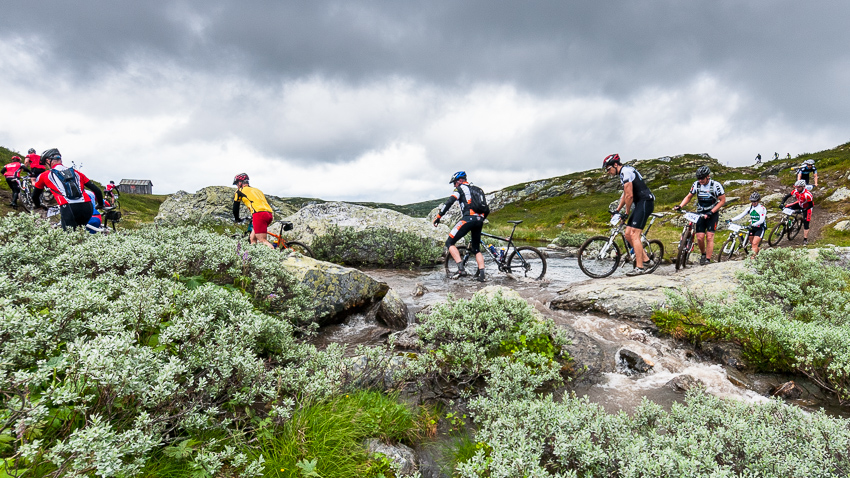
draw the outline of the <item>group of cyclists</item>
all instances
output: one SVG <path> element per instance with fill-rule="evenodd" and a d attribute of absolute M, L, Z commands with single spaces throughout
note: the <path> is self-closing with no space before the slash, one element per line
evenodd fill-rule
<path fill-rule="evenodd" d="M 103 223 L 101 211 L 111 206 L 101 189 L 78 170 L 63 165 L 62 155 L 57 148 L 51 148 L 38 155 L 34 148 L 30 148 L 24 160 L 14 155 L 8 164 L 4 165 L 0 170 L 12 192 L 10 206 L 17 209 L 22 191 L 22 181 L 29 180 L 32 186 L 32 203 L 35 208 L 48 209 L 41 201 L 46 188 L 51 193 L 57 205 L 60 218 L 60 225 L 65 229 L 74 229 L 88 225 L 99 229 Z M 118 191 L 113 180 L 106 187 L 107 194 L 113 204 L 118 196 Z M 21 172 L 29 173 L 26 178 L 21 176 Z"/>
<path fill-rule="evenodd" d="M 630 276 L 644 274 L 647 269 L 643 266 L 650 260 L 642 246 L 640 234 L 654 208 L 654 197 L 639 172 L 632 166 L 622 164 L 618 154 L 612 154 L 603 159 L 603 168 L 609 175 L 618 175 L 624 189 L 615 212 L 627 218 L 624 235 L 634 250 L 636 264 L 634 270 L 626 274 Z M 711 264 L 714 247 L 714 237 L 719 218 L 719 211 L 726 203 L 726 195 L 722 184 L 711 179 L 710 167 L 702 166 L 696 170 L 696 180 L 688 193 L 678 205 L 674 206 L 674 210 L 680 211 L 696 196 L 697 200 L 696 211 L 700 218 L 695 225 L 695 237 L 701 253 L 700 265 Z M 792 197 L 796 200 L 784 207 L 800 211 L 802 215 L 804 232 L 803 245 L 807 245 L 813 207 L 812 187 L 816 187 L 818 180 L 814 161 L 810 159 L 805 161 L 797 170 L 797 179 L 791 192 L 782 199 L 782 204 Z M 753 255 L 758 255 L 759 245 L 766 231 L 766 220 L 767 210 L 761 202 L 761 195 L 754 191 L 749 197 L 750 205 L 740 214 L 726 222 L 736 221 L 748 217 L 750 222 L 749 233 Z"/>

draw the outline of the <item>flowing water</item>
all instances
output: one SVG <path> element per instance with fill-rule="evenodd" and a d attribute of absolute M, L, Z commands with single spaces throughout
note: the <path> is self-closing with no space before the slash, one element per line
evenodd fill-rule
<path fill-rule="evenodd" d="M 668 337 L 659 337 L 643 329 L 641 325 L 615 317 L 549 309 L 548 303 L 572 283 L 588 280 L 578 267 L 576 259 L 548 250 L 548 268 L 544 281 L 516 279 L 503 273 L 490 274 L 484 284 L 467 279 L 449 280 L 443 268 L 413 271 L 377 269 L 364 271 L 373 278 L 385 282 L 398 293 L 408 306 L 411 323 L 417 312 L 430 305 L 444 301 L 450 295 L 456 298 L 470 298 L 477 290 L 490 285 L 504 286 L 515 290 L 539 311 L 561 325 L 567 326 L 592 338 L 601 349 L 605 362 L 601 376 L 589 383 L 579 383 L 569 388 L 579 396 L 586 396 L 612 413 L 620 410 L 631 412 L 645 397 L 665 407 L 683 400 L 684 395 L 667 386 L 668 382 L 682 375 L 688 375 L 704 383 L 709 393 L 721 397 L 755 403 L 766 401 L 770 388 L 792 379 L 804 390 L 804 398 L 791 402 L 810 410 L 824 408 L 832 415 L 850 416 L 847 411 L 823 395 L 816 386 L 797 377 L 786 377 L 775 375 L 745 375 L 735 370 L 699 357 L 689 346 L 677 342 Z M 315 342 L 320 347 L 332 342 L 349 344 L 351 354 L 355 344 L 381 344 L 392 331 L 379 326 L 373 318 L 374 314 L 368 311 L 351 317 L 343 324 L 323 328 Z M 632 350 L 654 366 L 646 373 L 635 373 L 624 366 L 619 353 L 624 349 Z M 672 266 L 662 266 L 657 273 L 672 273 Z M 627 269 L 620 269 L 614 275 L 620 275 Z"/>

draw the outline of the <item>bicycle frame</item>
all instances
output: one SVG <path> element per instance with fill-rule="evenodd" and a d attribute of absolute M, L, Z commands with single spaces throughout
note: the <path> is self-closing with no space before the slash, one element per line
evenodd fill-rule
<path fill-rule="evenodd" d="M 728 254 L 739 247 L 745 249 L 750 244 L 749 239 L 750 237 L 749 232 L 750 228 L 746 226 L 740 226 L 731 222 L 729 226 L 735 225 L 741 228 L 737 230 L 735 230 L 730 227 L 730 233 L 727 239 L 727 243 L 730 239 L 734 239 L 728 246 L 732 248 L 728 250 L 725 248 L 720 252 Z M 734 241 L 740 242 L 740 246 L 736 246 Z"/>
<path fill-rule="evenodd" d="M 512 243 L 512 238 L 519 223 L 514 223 L 512 231 L 509 237 L 507 238 L 487 233 L 482 231 L 481 234 L 482 238 L 479 245 L 479 249 L 483 249 L 491 256 L 501 272 L 507 272 L 506 260 L 509 256 L 512 248 L 516 251 L 516 246 Z M 505 251 L 504 256 L 498 255 L 489 249 L 483 241 L 483 237 L 487 237 L 501 241 L 506 242 Z"/>
<path fill-rule="evenodd" d="M 609 233 L 609 239 L 608 243 L 600 252 L 600 257 L 606 256 L 610 250 L 611 245 L 615 242 L 617 236 L 619 236 L 623 243 L 625 255 L 620 267 L 624 267 L 628 263 L 632 262 L 633 260 L 634 251 L 632 245 L 626 240 L 624 232 L 625 226 L 624 218 L 621 214 L 616 225 L 612 224 L 613 227 Z M 649 223 L 644 230 L 642 230 L 640 235 L 642 244 L 648 243 L 647 235 L 658 216 L 652 214 Z"/>

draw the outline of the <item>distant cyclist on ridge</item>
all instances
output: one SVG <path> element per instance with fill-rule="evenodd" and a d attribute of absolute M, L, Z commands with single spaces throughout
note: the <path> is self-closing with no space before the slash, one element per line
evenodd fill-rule
<path fill-rule="evenodd" d="M 449 236 L 445 244 L 458 267 L 458 272 L 451 278 L 456 279 L 468 275 L 461 261 L 460 253 L 455 244 L 468 233 L 472 233 L 469 250 L 474 252 L 478 270 L 475 275 L 476 279 L 481 282 L 485 282 L 484 259 L 480 249 L 481 237 L 485 216 L 481 211 L 476 211 L 474 205 L 476 201 L 473 193 L 484 195 L 479 188 L 468 183 L 465 171 L 460 171 L 452 175 L 450 182 L 455 188 L 452 194 L 440 210 L 433 222 L 434 228 L 438 225 L 442 216 L 447 213 L 455 201 L 459 202 L 462 212 L 462 217 L 450 232 Z"/>

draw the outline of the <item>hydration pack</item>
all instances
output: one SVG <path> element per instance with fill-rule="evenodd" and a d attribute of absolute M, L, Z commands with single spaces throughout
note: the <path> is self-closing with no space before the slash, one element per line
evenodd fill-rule
<path fill-rule="evenodd" d="M 54 169 L 50 171 L 55 180 L 54 183 L 58 186 L 63 196 L 68 200 L 76 200 L 84 198 L 77 174 L 73 168 L 68 168 L 61 170 Z"/>
<path fill-rule="evenodd" d="M 470 209 L 476 213 L 481 214 L 485 217 L 489 215 L 490 211 L 484 191 L 479 187 L 472 185 L 468 185 L 471 196 Z"/>

